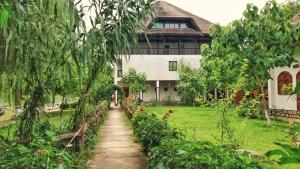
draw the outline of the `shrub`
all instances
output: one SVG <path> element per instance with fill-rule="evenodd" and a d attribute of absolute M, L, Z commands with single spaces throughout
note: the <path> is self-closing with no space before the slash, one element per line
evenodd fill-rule
<path fill-rule="evenodd" d="M 12 169 L 31 168 L 38 168 L 42 169 L 51 168 L 72 168 L 73 162 L 70 153 L 61 150 L 57 139 L 55 135 L 56 134 L 48 122 L 39 122 L 34 125 L 34 134 L 32 141 L 27 145 L 23 145 L 14 143 L 4 139 L 5 138 L 0 138 L 0 168 Z"/>
<path fill-rule="evenodd" d="M 72 101 L 68 102 L 63 102 L 60 106 L 61 109 L 67 109 L 72 108 L 73 109 L 77 108 L 78 104 L 78 101 Z"/>
<path fill-rule="evenodd" d="M 134 98 L 128 97 L 129 98 L 125 99 L 121 102 L 121 107 L 125 112 L 128 118 L 132 118 L 133 114 L 137 109 L 137 104 L 136 100 L 132 99 Z"/>
<path fill-rule="evenodd" d="M 169 127 L 166 121 L 159 120 L 154 114 L 149 114 L 145 112 L 137 112 L 139 113 L 135 113 L 132 119 L 132 124 L 134 131 L 134 133 L 142 144 L 144 148 L 145 152 L 148 152 L 150 149 L 159 145 L 162 138 L 179 138 L 180 136 L 179 132 L 175 129 Z"/>
<path fill-rule="evenodd" d="M 264 112 L 264 110 L 262 106 L 259 101 L 258 101 L 254 99 L 245 99 L 240 102 L 240 103 L 236 108 L 235 110 L 238 115 L 242 117 L 255 118 L 259 118 L 257 117 L 263 118 Z"/>
<path fill-rule="evenodd" d="M 149 168 L 157 169 L 158 168 L 174 168 L 199 169 L 218 169 L 216 168 L 229 169 L 260 168 L 258 164 L 246 161 L 242 157 L 242 155 L 238 154 L 234 151 L 229 150 L 215 145 L 210 142 L 190 141 L 183 139 L 169 139 L 162 141 L 161 145 L 150 150 Z"/>
<path fill-rule="evenodd" d="M 97 94 L 93 97 L 94 103 L 96 105 L 97 105 L 99 101 L 105 101 L 108 103 L 108 107 L 111 103 L 112 95 L 117 89 L 118 93 L 118 100 L 122 100 L 124 96 L 124 92 L 122 88 L 122 87 L 112 84 L 114 85 L 102 86 L 98 89 L 98 90 Z"/>

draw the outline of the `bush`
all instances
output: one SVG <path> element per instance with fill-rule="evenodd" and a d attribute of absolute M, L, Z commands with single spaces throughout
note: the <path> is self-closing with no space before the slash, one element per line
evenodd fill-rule
<path fill-rule="evenodd" d="M 34 135 L 32 141 L 27 145 L 23 145 L 14 143 L 7 140 L 3 138 L 0 138 L 0 168 L 12 169 L 31 168 L 47 169 L 48 168 L 72 168 L 73 164 L 73 161 L 70 153 L 66 151 L 61 150 L 53 128 L 50 126 L 49 122 L 39 122 L 34 125 Z"/>
<path fill-rule="evenodd" d="M 139 113 L 135 113 L 132 119 L 132 124 L 134 131 L 134 133 L 142 144 L 144 148 L 145 152 L 147 152 L 152 148 L 160 145 L 160 142 L 162 138 L 179 138 L 180 136 L 179 132 L 176 130 L 168 126 L 167 121 L 163 121 L 158 119 L 154 114 L 149 114 L 145 112 L 137 112 Z"/>
<path fill-rule="evenodd" d="M 181 135 L 179 131 L 168 126 L 167 121 L 158 119 L 155 115 L 144 112 L 139 112 L 134 114 L 132 121 L 132 125 L 134 129 L 134 133 L 143 146 L 145 151 L 148 152 L 149 158 L 149 168 L 152 169 L 162 168 L 167 169 L 180 169 L 184 168 L 189 169 L 218 169 L 216 168 L 229 169 L 256 168 L 261 168 L 259 164 L 248 154 L 239 154 L 236 150 L 225 147 L 216 146 L 210 142 L 190 141 Z M 171 113 L 170 109 L 167 113 Z"/>
<path fill-rule="evenodd" d="M 264 110 L 262 106 L 259 101 L 258 101 L 254 99 L 245 99 L 240 102 L 240 103 L 235 109 L 236 113 L 240 116 L 242 117 L 255 118 L 259 118 L 257 117 L 263 118 L 264 112 Z"/>
<path fill-rule="evenodd" d="M 190 141 L 183 139 L 169 139 L 162 141 L 161 145 L 150 150 L 149 168 L 174 168 L 197 169 L 215 169 L 219 168 L 226 169 L 233 169 L 256 168 L 261 168 L 255 163 L 249 162 L 241 157 L 242 155 L 238 154 L 234 151 L 229 150 L 215 145 L 210 142 Z"/>
<path fill-rule="evenodd" d="M 61 109 L 67 109 L 71 108 L 74 109 L 78 107 L 78 101 L 71 101 L 69 102 L 63 102 L 60 106 Z"/>
<path fill-rule="evenodd" d="M 128 98 L 123 100 L 121 103 L 121 107 L 125 112 L 128 118 L 132 118 L 134 112 L 136 111 L 137 107 L 137 101 L 129 97 Z"/>
<path fill-rule="evenodd" d="M 112 95 L 114 92 L 114 91 L 118 91 L 118 100 L 122 100 L 124 96 L 124 92 L 122 88 L 123 87 L 121 87 L 117 85 L 110 85 L 106 86 L 103 86 L 99 89 L 97 93 L 94 97 L 93 100 L 94 100 L 94 104 L 97 105 L 99 101 L 105 101 L 108 103 L 108 107 L 111 103 Z"/>

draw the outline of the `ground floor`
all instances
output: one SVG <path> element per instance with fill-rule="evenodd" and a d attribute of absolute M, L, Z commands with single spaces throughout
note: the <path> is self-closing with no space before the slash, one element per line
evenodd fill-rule
<path fill-rule="evenodd" d="M 158 81 L 147 81 L 148 89 L 146 92 L 142 92 L 138 95 L 136 96 L 139 98 L 144 102 L 157 102 L 161 103 L 172 102 L 179 102 L 181 101 L 180 94 L 177 88 L 176 89 L 177 81 L 162 81 L 156 80 Z M 128 87 L 124 86 L 123 87 L 124 91 L 127 96 L 129 95 L 129 91 Z"/>

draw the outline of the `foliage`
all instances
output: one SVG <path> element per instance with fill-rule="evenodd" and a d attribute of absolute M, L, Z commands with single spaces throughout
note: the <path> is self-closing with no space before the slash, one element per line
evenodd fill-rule
<path fill-rule="evenodd" d="M 115 63 L 119 59 L 120 55 L 128 53 L 130 46 L 137 43 L 138 36 L 138 31 L 145 28 L 144 21 L 148 19 L 152 12 L 152 5 L 155 0 L 104 0 L 100 2 L 97 0 L 90 0 L 90 6 L 86 9 L 95 11 L 90 18 L 92 28 L 86 35 L 85 43 L 83 46 L 84 55 L 89 61 L 88 71 L 88 76 L 81 92 L 81 96 L 79 100 L 79 108 L 75 111 L 73 119 L 73 130 L 77 131 L 84 122 L 86 117 L 84 109 L 92 88 L 102 68 L 111 63 Z"/>
<path fill-rule="evenodd" d="M 140 92 L 146 92 L 149 85 L 147 83 L 147 78 L 145 73 L 141 73 L 137 72 L 134 68 L 130 68 L 128 72 L 123 75 L 121 82 L 129 87 L 129 91 L 133 94 L 136 94 Z"/>
<path fill-rule="evenodd" d="M 255 162 L 255 159 L 248 157 L 248 154 L 237 154 L 233 151 L 215 145 L 210 142 L 190 141 L 183 139 L 168 139 L 163 141 L 162 141 L 161 145 L 152 149 L 150 153 L 149 168 L 187 168 L 191 169 L 206 168 L 214 169 L 221 168 L 227 169 L 250 168 L 261 168 L 258 163 Z"/>
<path fill-rule="evenodd" d="M 60 108 L 64 110 L 65 109 L 69 109 L 70 108 L 74 109 L 78 107 L 78 101 L 71 101 L 69 102 L 63 102 L 60 106 Z"/>
<path fill-rule="evenodd" d="M 179 89 L 182 100 L 183 101 L 187 104 L 192 104 L 194 103 L 194 99 L 198 97 L 201 91 L 203 91 L 203 89 L 201 85 L 199 80 L 201 76 L 199 76 L 198 72 L 195 70 L 193 70 L 187 66 L 183 64 L 182 63 L 180 67 L 181 67 L 179 76 L 180 80 L 177 86 L 178 90 Z"/>
<path fill-rule="evenodd" d="M 240 146 L 240 142 L 235 136 L 235 131 L 230 122 L 228 114 L 229 112 L 229 105 L 228 100 L 221 100 L 221 101 L 218 107 L 219 107 L 219 113 L 220 118 L 218 122 L 218 126 L 221 130 L 220 144 L 224 146 L 225 145 L 229 147 L 234 150 L 237 150 Z"/>
<path fill-rule="evenodd" d="M 27 145 L 18 144 L 14 143 L 8 141 L 3 138 L 0 139 L 0 168 L 14 169 L 17 168 L 39 168 L 43 169 L 64 167 L 65 168 L 72 168 L 73 162 L 71 156 L 68 152 L 60 150 L 60 146 L 57 141 L 54 130 L 51 127 L 48 122 L 42 122 L 38 123 L 35 123 L 34 128 L 34 135 L 31 143 Z"/>
<path fill-rule="evenodd" d="M 272 157 L 278 157 L 279 155 L 279 158 L 277 158 L 277 162 L 280 164 L 291 164 L 296 163 L 300 164 L 300 149 L 299 147 L 295 147 L 287 144 L 277 143 L 278 142 L 274 143 L 279 146 L 282 149 L 275 149 L 270 151 L 266 153 L 267 156 Z"/>
<path fill-rule="evenodd" d="M 290 84 L 286 85 L 288 84 L 283 84 L 282 89 L 281 87 L 280 94 L 283 95 L 291 95 L 293 92 L 293 86 L 291 82 Z"/>
<path fill-rule="evenodd" d="M 75 53 L 76 46 L 80 35 L 78 31 L 79 21 L 74 4 L 70 1 L 61 1 L 39 0 L 37 1 L 28 1 L 20 3 L 19 1 L 13 1 L 12 7 L 14 7 L 15 17 L 13 20 L 9 20 L 9 27 L 2 29 L 4 38 L 6 41 L 5 55 L 0 56 L 5 66 L 0 75 L 1 77 L 6 76 L 9 82 L 7 85 L 10 91 L 22 88 L 26 97 L 24 105 L 24 110 L 18 123 L 18 129 L 16 135 L 18 139 L 30 141 L 33 127 L 41 108 L 44 104 L 47 98 L 53 90 L 57 80 L 56 76 L 64 65 L 66 69 L 73 64 L 71 55 Z"/>
<path fill-rule="evenodd" d="M 298 145 L 299 147 L 300 141 L 300 131 L 297 129 L 295 120 L 292 119 L 289 123 L 289 125 L 287 129 L 283 131 L 285 132 L 283 133 L 286 133 L 288 138 L 290 139 L 292 145 L 296 146 Z"/>
<path fill-rule="evenodd" d="M 159 120 L 155 115 L 144 112 L 139 112 L 134 114 L 132 121 L 132 125 L 134 129 L 134 133 L 142 144 L 146 152 L 149 152 L 149 168 L 196 168 L 233 168 L 261 168 L 259 164 L 251 157 L 249 155 L 239 154 L 230 149 L 217 146 L 209 142 L 202 142 L 198 141 L 194 142 L 188 140 L 180 134 L 176 129 L 169 127 L 166 120 Z M 173 112 L 173 110 L 169 110 L 168 113 Z"/>
<path fill-rule="evenodd" d="M 269 77 L 268 71 L 273 68 L 278 67 L 289 66 L 294 60 L 293 55 L 296 41 L 299 35 L 298 31 L 299 25 L 292 19 L 299 9 L 299 5 L 296 3 L 289 3 L 282 5 L 278 5 L 275 0 L 272 0 L 267 2 L 264 8 L 260 10 L 252 4 L 248 4 L 243 16 L 240 20 L 234 21 L 228 25 L 223 27 L 219 25 L 212 25 L 210 33 L 212 40 L 211 45 L 203 45 L 202 48 L 203 58 L 201 62 L 213 76 L 217 81 L 225 87 L 231 88 L 235 90 L 246 89 L 251 90 L 259 86 L 262 94 Z M 267 104 L 265 96 L 262 95 L 262 101 L 264 106 L 266 118 L 269 120 L 267 109 Z"/>
<path fill-rule="evenodd" d="M 264 112 L 263 107 L 262 107 L 260 102 L 256 99 L 250 99 L 244 98 L 235 109 L 236 113 L 240 116 L 242 117 L 255 118 L 263 117 Z"/>
<path fill-rule="evenodd" d="M 133 127 L 134 131 L 134 133 L 143 146 L 145 151 L 147 152 L 152 148 L 160 145 L 161 141 L 165 138 L 178 138 L 181 136 L 180 135 L 177 131 L 177 130 L 170 128 L 165 120 L 163 121 L 158 119 L 154 114 L 150 114 L 145 112 L 138 112 L 133 115 L 133 117 L 131 123 Z"/>
<path fill-rule="evenodd" d="M 133 115 L 137 109 L 137 100 L 134 99 L 130 97 L 129 97 L 125 99 L 121 102 L 121 107 L 124 111 L 126 114 L 128 118 L 132 118 Z"/>
<path fill-rule="evenodd" d="M 112 94 L 116 91 L 118 92 L 118 100 L 122 100 L 124 96 L 124 92 L 122 88 L 122 87 L 112 84 L 114 85 L 111 85 L 101 86 L 98 90 L 97 94 L 95 95 L 93 101 L 94 99 L 94 103 L 98 103 L 100 101 L 105 101 L 108 103 L 108 107 L 110 105 L 111 101 L 112 97 L 111 99 Z"/>
<path fill-rule="evenodd" d="M 88 168 L 87 165 L 87 160 L 92 156 L 94 147 L 99 139 L 99 130 L 104 121 L 106 114 L 108 110 L 108 103 L 105 101 L 100 101 L 97 106 L 95 110 L 91 113 L 90 113 L 88 118 L 87 118 L 89 122 L 89 125 L 85 132 L 85 144 L 83 149 L 79 152 L 74 154 L 74 164 L 75 168 Z"/>

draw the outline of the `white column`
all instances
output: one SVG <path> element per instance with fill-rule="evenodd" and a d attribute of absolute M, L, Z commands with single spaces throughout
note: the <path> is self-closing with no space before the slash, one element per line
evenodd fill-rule
<path fill-rule="evenodd" d="M 118 83 L 118 68 L 117 64 L 114 64 L 114 84 L 117 85 Z M 114 99 L 115 105 L 118 105 L 118 93 L 116 89 L 115 94 L 115 101 Z"/>
<path fill-rule="evenodd" d="M 217 100 L 218 99 L 217 92 L 217 88 L 215 88 L 214 91 L 214 99 Z"/>
<path fill-rule="evenodd" d="M 159 102 L 160 102 L 160 87 L 159 89 L 160 85 L 159 81 L 156 81 L 156 101 Z"/>
<path fill-rule="evenodd" d="M 140 96 L 139 97 L 141 98 L 139 99 L 143 101 L 143 92 L 140 92 Z"/>
<path fill-rule="evenodd" d="M 203 99 L 206 100 L 207 100 L 207 94 L 206 89 L 203 93 Z"/>
<path fill-rule="evenodd" d="M 116 89 L 115 94 L 115 105 L 118 105 L 118 91 Z"/>

